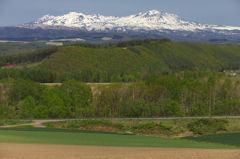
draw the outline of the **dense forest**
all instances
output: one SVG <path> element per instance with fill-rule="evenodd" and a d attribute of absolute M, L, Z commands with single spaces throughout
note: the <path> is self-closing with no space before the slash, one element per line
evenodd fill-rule
<path fill-rule="evenodd" d="M 37 50 L 31 53 L 25 53 L 12 55 L 0 56 L 0 65 L 3 66 L 7 64 L 18 64 L 16 67 L 0 69 L 0 118 L 8 119 L 9 118 L 68 118 L 91 117 L 151 117 L 184 116 L 225 115 L 231 115 L 240 114 L 240 91 L 239 93 L 240 82 L 237 77 L 228 77 L 223 73 L 219 73 L 225 70 L 238 70 L 240 67 L 240 46 L 218 46 L 203 44 L 195 44 L 187 42 L 172 42 L 168 39 L 146 39 L 144 40 L 134 40 L 98 45 L 99 44 L 78 43 L 65 46 L 48 48 L 43 50 Z M 105 83 L 114 83 L 107 86 L 99 86 L 92 88 L 84 82 Z M 62 85 L 47 86 L 39 83 L 62 83 Z M 27 64 L 35 63 L 39 61 L 39 65 L 29 68 Z"/>
<path fill-rule="evenodd" d="M 43 42 L 30 42 L 26 43 L 18 42 L 2 42 L 4 43 L 0 43 L 0 55 L 10 55 L 22 53 L 28 53 L 33 52 L 37 50 L 48 49 L 46 48 L 52 47 L 51 45 L 47 45 Z"/>
<path fill-rule="evenodd" d="M 57 52 L 52 54 L 49 58 L 45 58 L 39 66 L 38 68 L 42 69 L 58 71 L 72 71 L 91 70 L 106 71 L 113 70 L 116 72 L 120 72 L 124 70 L 130 72 L 148 72 L 152 74 L 160 74 L 164 72 L 177 72 L 185 70 L 198 70 L 202 71 L 209 70 L 213 71 L 236 70 L 240 68 L 240 46 L 219 46 L 203 44 L 197 44 L 186 42 L 172 42 L 167 39 L 154 39 L 150 40 L 144 39 L 146 40 L 134 40 L 126 42 L 121 42 L 114 44 L 97 45 L 91 44 L 77 44 L 61 47 L 59 47 Z"/>
<path fill-rule="evenodd" d="M 72 80 L 73 79 L 81 82 L 96 83 L 123 82 L 132 82 L 138 80 L 146 80 L 150 78 L 150 74 L 146 73 L 141 74 L 140 72 L 128 72 L 123 70 L 123 71 L 119 73 L 114 71 L 114 70 L 107 71 L 101 72 L 103 71 L 91 70 L 74 71 L 66 72 L 59 72 L 48 70 L 38 69 L 20 68 L 22 69 L 10 68 L 3 68 L 5 69 L 0 69 L 0 81 L 1 79 L 12 78 L 17 79 L 21 78 L 26 80 L 29 79 L 36 82 L 45 83 L 61 83 L 68 80 Z"/>
<path fill-rule="evenodd" d="M 146 81 L 139 81 L 125 84 L 121 83 L 110 84 L 109 86 L 97 86 L 91 89 L 91 87 L 85 83 L 74 80 L 65 81 L 60 85 L 49 86 L 28 80 L 21 79 L 15 80 L 11 78 L 2 81 L 0 99 L 0 118 L 66 118 L 95 117 L 156 117 L 179 116 L 194 116 L 217 115 L 233 115 L 240 114 L 240 106 L 239 102 L 240 98 L 240 82 L 237 77 L 229 77 L 222 73 L 212 73 L 209 71 L 185 71 L 167 75 L 161 75 L 153 77 Z"/>
<path fill-rule="evenodd" d="M 240 46 L 219 46 L 203 44 L 197 44 L 186 42 L 172 42 L 168 39 L 164 38 L 162 39 L 151 39 L 123 41 L 116 43 L 103 44 L 75 43 L 67 46 L 55 47 L 35 51 L 31 53 L 24 53 L 12 55 L 0 56 L 0 67 L 9 64 L 16 64 L 24 67 L 14 67 L 10 69 L 6 68 L 0 70 L 0 79 L 9 78 L 20 79 L 18 78 L 29 79 L 36 82 L 45 83 L 60 83 L 65 81 L 74 79 L 81 82 L 132 82 L 138 80 L 147 81 L 150 77 L 154 77 L 159 75 L 170 74 L 186 70 L 197 71 L 205 71 L 207 70 L 221 72 L 225 70 L 238 70 L 240 67 Z M 30 68 L 26 66 L 37 62 L 40 64 Z"/>
<path fill-rule="evenodd" d="M 0 66 L 3 66 L 7 64 L 23 64 L 41 62 L 37 69 L 41 69 L 62 72 L 68 72 L 75 71 L 79 72 L 84 71 L 97 71 L 101 74 L 105 72 L 113 71 L 119 73 L 123 71 L 132 72 L 148 72 L 154 75 L 160 74 L 164 72 L 176 72 L 186 70 L 198 70 L 203 71 L 207 70 L 216 71 L 231 70 L 236 70 L 240 68 L 240 46 L 221 46 L 202 44 L 197 44 L 186 42 L 171 42 L 171 40 L 165 38 L 163 39 L 150 39 L 138 40 L 124 41 L 116 43 L 102 44 L 77 43 L 64 46 L 50 48 L 29 53 L 5 56 L 0 56 Z"/>

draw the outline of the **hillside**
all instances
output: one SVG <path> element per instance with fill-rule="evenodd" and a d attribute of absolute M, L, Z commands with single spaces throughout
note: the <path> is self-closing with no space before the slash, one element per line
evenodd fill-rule
<path fill-rule="evenodd" d="M 157 73 L 173 71 L 179 71 L 188 69 L 201 70 L 223 71 L 225 69 L 240 69 L 240 46 L 219 46 L 203 44 L 197 44 L 186 42 L 161 42 L 151 41 L 151 42 L 136 46 L 132 46 L 124 48 L 118 47 L 101 48 L 97 49 L 77 46 L 67 46 L 59 47 L 57 52 L 53 54 L 48 58 L 44 59 L 38 68 L 49 70 L 62 71 L 78 71 L 85 70 L 111 71 L 121 72 L 119 71 L 138 72 L 146 72 Z"/>

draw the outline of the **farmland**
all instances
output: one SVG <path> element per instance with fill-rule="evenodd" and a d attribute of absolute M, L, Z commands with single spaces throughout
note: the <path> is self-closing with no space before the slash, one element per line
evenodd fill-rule
<path fill-rule="evenodd" d="M 9 144 L 3 143 L 5 144 L 1 144 L 2 148 L 1 154 L 3 158 L 12 159 L 30 159 L 34 158 L 43 159 L 64 159 L 68 158 L 73 159 L 78 159 L 81 155 L 81 158 L 96 159 L 96 158 L 100 159 L 104 159 L 108 158 L 115 159 L 123 158 L 128 159 L 142 159 L 140 158 L 149 159 L 157 159 L 161 158 L 168 159 L 197 159 L 195 158 L 202 159 L 235 159 L 239 158 L 239 150 L 233 150 L 229 149 L 225 150 L 221 149 L 185 149 L 179 148 L 181 149 L 175 148 L 146 148 L 124 147 L 112 147 L 86 146 L 64 145 L 56 145 L 34 144 Z M 15 153 L 12 153 L 13 148 Z"/>
<path fill-rule="evenodd" d="M 183 137 L 182 139 L 190 140 L 200 142 L 213 143 L 217 144 L 230 145 L 238 147 L 240 147 L 240 133 L 225 133 L 221 134 L 208 135 L 198 136 L 191 136 Z"/>
<path fill-rule="evenodd" d="M 185 129 L 187 124 L 198 119 L 164 119 L 158 120 L 148 119 L 105 120 L 94 120 L 84 120 L 68 121 L 68 125 L 66 125 L 66 121 L 62 122 L 52 122 L 43 124 L 49 127 L 60 127 L 58 128 L 31 128 L 26 126 L 15 128 L 0 128 L 0 141 L 1 145 L 0 150 L 2 156 L 8 159 L 20 158 L 29 159 L 34 157 L 41 159 L 50 157 L 54 159 L 73 158 L 78 158 L 79 156 L 89 158 L 104 158 L 108 157 L 113 158 L 143 158 L 152 159 L 162 157 L 167 159 L 176 158 L 225 159 L 239 157 L 239 133 L 229 134 L 219 134 L 198 136 L 190 137 L 190 136 L 178 138 L 164 138 L 152 133 L 143 133 L 130 132 L 128 128 L 150 122 L 155 123 L 161 123 L 167 127 L 171 126 L 174 127 L 174 131 L 181 127 Z M 226 132 L 238 131 L 239 119 L 227 119 L 229 122 Z M 74 128 L 74 123 L 79 128 L 77 129 Z M 13 148 L 16 153 L 10 153 Z M 118 129 L 121 129 L 125 131 L 116 131 Z M 113 131 L 115 132 L 106 132 L 108 131 Z"/>
<path fill-rule="evenodd" d="M 97 146 L 103 146 L 126 147 L 134 147 L 171 148 L 189 148 L 212 149 L 235 149 L 230 146 L 225 146 L 210 144 L 194 142 L 177 140 L 165 138 L 146 136 L 142 136 L 127 134 L 122 134 L 110 132 L 89 131 L 83 130 L 70 130 L 62 129 L 46 128 L 48 129 L 40 128 L 1 128 L 0 130 L 1 134 L 0 139 L 0 143 L 14 143 L 37 144 L 44 144 L 67 145 L 74 145 Z"/>
<path fill-rule="evenodd" d="M 2 156 L 8 159 L 19 158 L 29 159 L 34 157 L 41 159 L 50 157 L 54 159 L 73 158 L 79 158 L 79 156 L 89 158 L 104 158 L 108 157 L 113 158 L 145 158 L 149 159 L 163 157 L 167 159 L 176 158 L 189 158 L 220 159 L 235 158 L 239 157 L 239 151 L 236 147 L 188 141 L 149 136 L 142 136 L 127 134 L 80 130 L 72 130 L 48 128 L 5 128 L 0 130 L 0 141 L 1 145 L 0 150 Z M 13 148 L 16 153 L 10 153 Z"/>

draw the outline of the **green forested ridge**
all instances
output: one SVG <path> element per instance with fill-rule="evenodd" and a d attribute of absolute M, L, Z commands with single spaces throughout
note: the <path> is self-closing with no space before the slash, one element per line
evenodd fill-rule
<path fill-rule="evenodd" d="M 20 79 L 16 80 L 7 80 L 1 85 L 0 106 L 0 116 L 3 118 L 64 118 L 69 117 L 73 118 L 80 117 L 155 117 L 178 116 L 194 116 L 217 115 L 235 115 L 240 114 L 240 106 L 239 102 L 240 98 L 240 83 L 237 77 L 229 77 L 222 73 L 212 73 L 209 71 L 204 72 L 196 71 L 186 71 L 168 75 L 162 75 L 150 78 L 147 82 L 140 81 L 127 84 L 117 83 L 106 86 L 97 86 L 91 90 L 90 86 L 75 80 L 66 81 L 60 86 L 48 86 L 27 80 Z"/>
<path fill-rule="evenodd" d="M 99 47 L 93 48 L 74 46 L 68 46 L 60 47 L 57 53 L 52 54 L 50 58 L 44 59 L 39 68 L 43 69 L 61 71 L 91 70 L 106 71 L 112 70 L 120 72 L 125 68 L 126 71 L 133 72 L 148 72 L 152 74 L 158 74 L 162 72 L 173 72 L 190 69 L 204 70 L 221 71 L 225 69 L 240 69 L 240 46 L 218 46 L 203 44 L 197 44 L 186 42 L 164 42 L 152 41 L 150 42 L 135 46 L 135 44 L 129 45 L 119 43 L 116 45 L 127 47 L 127 49 L 119 47 L 97 48 Z"/>
<path fill-rule="evenodd" d="M 1 70 L 1 75 L 0 79 L 7 77 L 29 79 L 36 82 L 45 82 L 49 83 L 54 82 L 61 82 L 73 79 L 83 82 L 130 82 L 138 80 L 147 80 L 151 77 L 163 74 L 169 74 L 185 70 L 190 70 L 203 71 L 208 70 L 212 71 L 235 70 L 240 68 L 240 46 L 218 46 L 203 44 L 198 44 L 186 42 L 172 42 L 168 39 L 146 39 L 144 40 L 135 40 L 119 42 L 114 44 L 110 43 L 101 45 L 97 44 L 79 43 L 71 44 L 68 46 L 55 47 L 36 51 L 32 53 L 4 56 L 0 56 L 0 65 L 2 66 L 8 64 L 19 64 L 19 65 L 41 61 L 39 66 L 35 66 L 30 69 Z"/>
<path fill-rule="evenodd" d="M 42 61 L 39 66 L 35 66 L 32 70 L 36 69 L 51 72 L 52 79 L 47 82 L 61 82 L 70 79 L 75 79 L 84 82 L 125 82 L 134 81 L 137 79 L 146 80 L 153 76 L 161 74 L 178 72 L 185 70 L 198 70 L 203 71 L 207 70 L 216 71 L 220 71 L 233 69 L 236 70 L 240 68 L 240 46 L 219 46 L 203 44 L 198 44 L 186 42 L 172 42 L 168 39 L 146 39 L 144 40 L 135 40 L 119 42 L 114 44 L 110 43 L 101 45 L 97 44 L 79 43 L 71 44 L 67 46 L 56 47 L 43 50 L 39 50 L 32 53 L 4 56 L 0 56 L 0 65 L 2 66 L 8 64 L 24 64 Z M 32 78 L 30 79 L 37 82 L 41 82 Z M 20 78 L 24 78 L 21 75 Z"/>

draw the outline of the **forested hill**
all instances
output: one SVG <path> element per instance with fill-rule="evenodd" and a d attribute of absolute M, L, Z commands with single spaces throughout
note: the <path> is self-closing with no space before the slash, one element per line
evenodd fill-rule
<path fill-rule="evenodd" d="M 78 44 L 81 46 L 76 45 L 60 47 L 57 52 L 44 59 L 38 67 L 42 69 L 60 71 L 77 71 L 86 70 L 109 71 L 114 71 L 119 72 L 123 71 L 134 72 L 148 72 L 156 74 L 164 72 L 174 72 L 184 70 L 203 70 L 222 71 L 225 69 L 240 69 L 240 46 L 221 46 L 202 44 L 197 44 L 186 42 L 170 42 L 152 41 L 147 43 L 142 43 L 141 45 L 129 46 L 124 43 L 118 43 L 118 46 L 124 46 L 122 47 L 111 47 L 111 44 L 100 47 L 91 48 Z"/>

